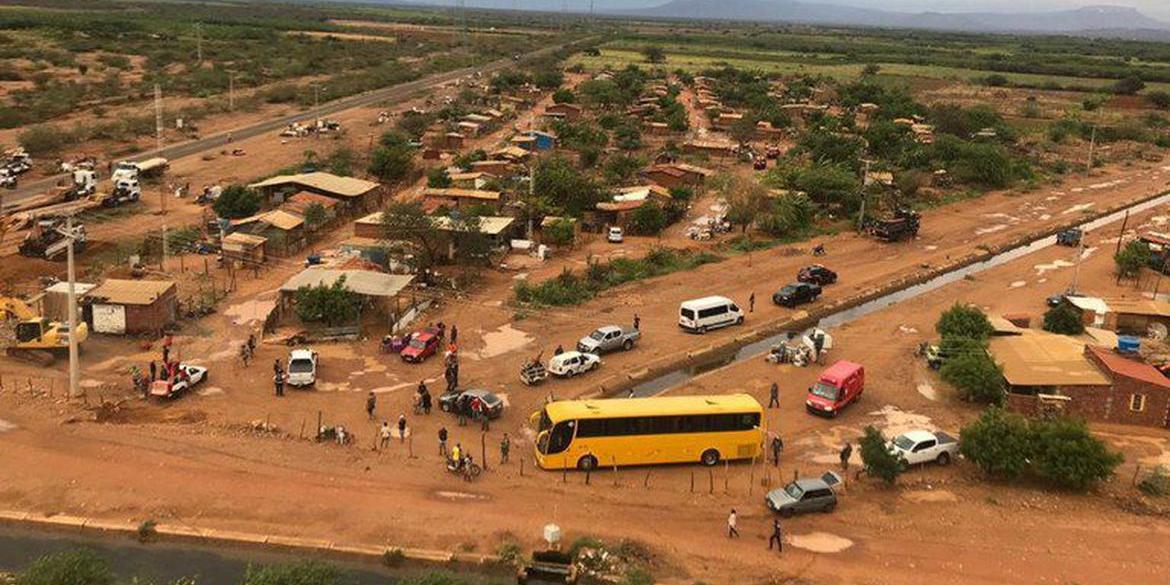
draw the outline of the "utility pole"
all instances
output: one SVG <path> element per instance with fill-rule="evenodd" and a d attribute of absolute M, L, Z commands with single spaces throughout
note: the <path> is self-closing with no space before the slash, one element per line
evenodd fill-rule
<path fill-rule="evenodd" d="M 163 145 L 163 123 L 162 100 L 161 88 L 159 84 L 155 83 L 154 88 L 155 116 L 156 118 L 156 136 L 157 148 L 161 149 Z"/>
<path fill-rule="evenodd" d="M 234 111 L 234 74 L 229 74 L 229 110 L 230 112 Z"/>
<path fill-rule="evenodd" d="M 166 271 L 166 263 L 168 255 L 167 225 L 164 223 L 162 226 L 162 260 L 160 264 L 160 270 L 165 273 Z"/>
<path fill-rule="evenodd" d="M 1095 145 L 1095 138 L 1097 130 L 1096 125 L 1093 125 L 1091 133 L 1091 138 L 1088 153 L 1088 158 L 1086 168 L 1086 173 L 1091 172 L 1093 165 L 1093 161 Z"/>
<path fill-rule="evenodd" d="M 864 172 L 862 184 L 862 193 L 858 223 L 858 231 L 864 230 L 864 222 L 867 198 L 865 191 L 865 189 L 868 185 L 870 180 L 870 167 L 871 161 L 868 159 L 863 159 L 864 165 Z"/>
<path fill-rule="evenodd" d="M 1086 235 L 1083 230 L 1082 231 L 1078 247 L 1077 256 L 1074 267 L 1074 275 L 1069 290 L 1072 294 L 1076 292 L 1079 278 L 1079 273 L 1082 260 L 1084 256 L 1085 240 Z"/>
<path fill-rule="evenodd" d="M 65 237 L 68 241 L 67 252 L 67 303 L 69 339 L 69 397 L 75 398 L 80 396 L 79 377 L 79 356 L 77 334 L 77 311 L 74 251 L 75 237 L 73 226 L 73 214 L 66 216 L 66 228 Z"/>

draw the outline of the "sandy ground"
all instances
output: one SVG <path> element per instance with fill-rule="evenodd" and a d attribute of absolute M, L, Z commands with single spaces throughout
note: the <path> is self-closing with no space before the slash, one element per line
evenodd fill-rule
<path fill-rule="evenodd" d="M 769 304 L 768 295 L 810 260 L 805 246 L 775 249 L 615 289 L 582 306 L 542 311 L 517 321 L 505 301 L 516 276 L 539 279 L 584 264 L 586 250 L 633 254 L 656 241 L 633 239 L 619 248 L 596 242 L 539 266 L 484 274 L 484 285 L 472 296 L 447 298 L 423 319 L 459 325 L 464 385 L 491 388 L 505 397 L 510 408 L 485 436 L 438 413 L 410 418 L 408 440 L 372 451 L 376 424 L 408 411 L 410 393 L 421 378 L 437 390 L 442 366 L 435 360 L 413 366 L 377 352 L 377 340 L 321 345 L 321 379 L 315 391 L 290 391 L 282 400 L 272 396 L 268 363 L 286 352 L 281 346 L 262 345 L 256 365 L 245 369 L 233 357 L 258 306 L 296 265 L 277 266 L 255 279 L 245 275 L 219 313 L 187 326 L 175 341 L 179 356 L 212 366 L 211 379 L 194 394 L 166 404 L 133 401 L 110 424 L 60 424 L 78 411 L 55 396 L 30 397 L 21 387 L 21 375 L 40 384 L 51 374 L 5 360 L 0 468 L 0 507 L 104 517 L 185 521 L 202 525 L 351 541 L 491 551 L 509 538 L 535 547 L 541 525 L 552 520 L 566 528 L 570 539 L 586 534 L 636 540 L 651 548 L 657 577 L 667 582 L 756 583 L 777 582 L 854 583 L 1066 583 L 1157 582 L 1170 563 L 1170 531 L 1163 521 L 1125 511 L 1136 494 L 1123 478 L 1086 497 L 984 483 L 970 465 L 910 471 L 895 491 L 855 481 L 836 513 L 787 521 L 788 547 L 780 557 L 765 550 L 771 519 L 761 503 L 764 482 L 828 467 L 839 445 L 869 423 L 893 430 L 920 425 L 955 430 L 977 410 L 954 399 L 950 390 L 910 355 L 916 343 L 931 337 L 936 314 L 959 298 L 982 304 L 994 312 L 1025 311 L 1040 315 L 1043 298 L 1067 286 L 1069 249 L 1046 250 L 839 328 L 834 356 L 866 363 L 871 383 L 865 400 L 832 422 L 805 415 L 800 392 L 817 372 L 748 361 L 698 378 L 677 392 L 751 392 L 763 399 L 773 379 L 781 384 L 783 405 L 768 421 L 785 436 L 788 449 L 778 472 L 738 464 L 713 472 L 687 466 L 605 472 L 585 486 L 583 475 L 540 472 L 519 464 L 532 447 L 524 422 L 546 395 L 575 396 L 747 331 L 736 327 L 701 337 L 682 334 L 674 324 L 677 302 L 706 294 L 724 294 L 745 303 L 750 292 L 759 297 L 747 329 L 799 314 Z M 902 245 L 879 244 L 849 233 L 825 238 L 829 254 L 821 260 L 842 274 L 820 302 L 825 304 L 995 245 L 1166 189 L 1170 167 L 1123 167 L 1030 194 L 1000 193 L 926 212 L 921 238 Z M 638 313 L 646 338 L 634 352 L 608 356 L 600 371 L 573 381 L 553 381 L 534 389 L 517 384 L 516 371 L 524 358 L 574 340 L 605 321 L 626 324 Z M 86 346 L 84 384 L 109 398 L 126 393 L 124 369 L 158 355 L 134 341 L 101 339 Z M 477 484 L 463 484 L 444 472 L 434 436 L 441 424 L 452 430 L 452 442 L 486 446 L 490 470 Z M 1129 464 L 1170 459 L 1170 432 L 1114 426 L 1102 431 L 1127 453 Z M 1116 236 L 1116 224 L 1090 235 L 1090 253 L 1082 268 L 1082 288 L 1112 294 L 1108 241 Z M 300 435 L 311 434 L 319 412 L 326 424 L 343 423 L 358 435 L 353 448 L 314 444 Z M 726 513 L 738 508 L 743 539 L 729 542 L 722 533 Z M 505 431 L 513 437 L 513 462 L 500 467 L 494 448 Z M 367 422 L 362 406 L 369 390 L 378 395 L 377 420 Z M 280 430 L 275 436 L 250 430 L 254 421 L 269 421 Z M 1130 223 L 1164 222 L 1165 209 Z"/>

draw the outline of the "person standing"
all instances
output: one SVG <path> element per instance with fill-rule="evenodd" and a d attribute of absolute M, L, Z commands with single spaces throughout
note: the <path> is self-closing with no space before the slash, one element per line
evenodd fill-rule
<path fill-rule="evenodd" d="M 779 390 L 778 383 L 773 382 L 770 388 L 768 408 L 779 408 Z"/>
<path fill-rule="evenodd" d="M 737 529 L 737 511 L 733 508 L 730 513 L 727 520 L 728 532 L 728 538 L 737 538 L 740 536 Z"/>
<path fill-rule="evenodd" d="M 452 324 L 451 329 L 450 341 L 452 345 L 457 344 L 458 330 L 457 325 Z"/>
<path fill-rule="evenodd" d="M 376 407 L 376 396 L 374 392 L 370 391 L 367 398 L 366 403 L 366 409 L 368 420 L 376 420 L 374 415 Z"/>
<path fill-rule="evenodd" d="M 509 436 L 507 432 L 505 432 L 501 441 L 500 446 L 501 460 L 501 464 L 507 463 L 509 458 L 510 444 L 510 440 Z"/>
<path fill-rule="evenodd" d="M 273 366 L 274 375 L 278 376 L 283 375 L 283 367 L 279 358 L 275 358 Z"/>
<path fill-rule="evenodd" d="M 380 447 L 384 449 L 389 445 L 391 439 L 392 433 L 391 429 L 389 425 L 388 421 L 383 421 L 382 425 L 380 429 Z"/>
<path fill-rule="evenodd" d="M 284 397 L 284 376 L 281 371 L 274 376 L 275 392 L 276 396 L 280 397 Z"/>
<path fill-rule="evenodd" d="M 157 367 L 155 361 L 151 360 L 149 364 L 150 381 L 153 383 L 157 378 Z"/>
<path fill-rule="evenodd" d="M 478 400 L 477 404 L 478 410 L 478 415 L 480 419 L 482 432 L 486 432 L 490 431 L 490 419 L 488 407 L 483 400 Z"/>
<path fill-rule="evenodd" d="M 445 426 L 441 426 L 438 432 L 439 448 L 439 455 L 446 457 L 447 455 L 447 448 L 448 432 Z"/>
<path fill-rule="evenodd" d="M 633 319 L 633 326 L 635 330 L 639 330 L 640 332 L 640 324 L 641 320 L 639 315 L 635 312 Z"/>
<path fill-rule="evenodd" d="M 407 421 L 406 417 L 404 413 L 401 413 L 397 423 L 400 441 L 400 442 L 404 442 L 406 433 L 407 425 Z"/>
<path fill-rule="evenodd" d="M 755 301 L 756 297 L 754 291 L 752 291 L 749 296 L 749 313 L 754 313 L 754 309 Z"/>
<path fill-rule="evenodd" d="M 781 453 L 783 449 L 783 441 L 778 433 L 773 436 L 771 443 L 771 449 L 775 468 L 778 467 Z"/>
<path fill-rule="evenodd" d="M 778 552 L 782 552 L 782 531 L 779 519 L 774 518 L 773 525 L 773 531 L 769 539 L 768 549 L 772 551 L 773 543 L 775 543 Z"/>
<path fill-rule="evenodd" d="M 421 403 L 424 414 L 428 415 L 431 413 L 432 405 L 432 398 L 428 390 L 424 392 L 421 396 Z"/>
<path fill-rule="evenodd" d="M 843 471 L 848 471 L 850 458 L 852 453 L 852 444 L 847 442 L 841 450 L 839 454 L 840 465 Z"/>

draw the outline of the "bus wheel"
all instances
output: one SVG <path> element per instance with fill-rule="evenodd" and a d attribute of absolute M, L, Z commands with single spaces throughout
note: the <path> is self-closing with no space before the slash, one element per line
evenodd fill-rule
<path fill-rule="evenodd" d="M 582 471 L 591 471 L 597 468 L 598 463 L 595 457 L 591 455 L 587 455 L 580 458 L 577 463 L 577 468 Z"/>
<path fill-rule="evenodd" d="M 719 462 L 720 456 L 719 452 L 714 449 L 708 449 L 701 454 L 701 463 L 706 466 L 714 466 Z"/>

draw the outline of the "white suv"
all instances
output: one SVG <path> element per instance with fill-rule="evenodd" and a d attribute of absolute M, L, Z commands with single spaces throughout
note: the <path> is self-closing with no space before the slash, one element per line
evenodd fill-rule
<path fill-rule="evenodd" d="M 607 234 L 607 241 L 610 243 L 621 243 L 624 241 L 623 230 L 621 227 L 609 227 Z"/>
<path fill-rule="evenodd" d="M 300 349 L 291 351 L 288 360 L 288 367 L 287 371 L 288 383 L 291 386 L 307 386 L 315 384 L 316 378 L 318 357 L 316 352 L 310 349 Z"/>

